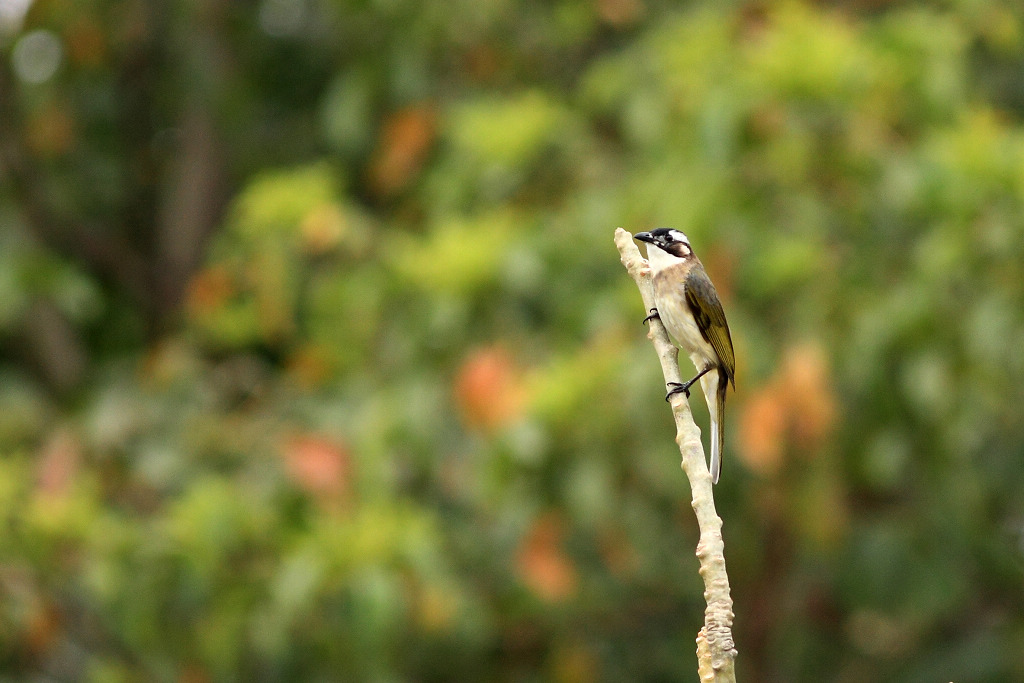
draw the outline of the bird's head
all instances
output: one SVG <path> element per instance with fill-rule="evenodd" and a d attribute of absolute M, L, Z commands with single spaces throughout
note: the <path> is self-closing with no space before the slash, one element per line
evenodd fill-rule
<path fill-rule="evenodd" d="M 649 232 L 641 232 L 634 235 L 635 239 L 645 242 L 652 246 L 648 248 L 648 259 L 656 270 L 692 257 L 693 253 L 687 236 L 678 230 L 669 228 L 658 228 Z"/>

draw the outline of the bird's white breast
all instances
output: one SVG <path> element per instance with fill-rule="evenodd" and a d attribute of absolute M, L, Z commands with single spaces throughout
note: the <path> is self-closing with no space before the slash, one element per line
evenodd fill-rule
<path fill-rule="evenodd" d="M 705 340 L 698 327 L 685 297 L 684 282 L 691 266 L 690 262 L 667 253 L 659 248 L 649 248 L 649 261 L 652 271 L 656 306 L 661 320 L 672 338 L 681 349 L 688 354 L 697 369 L 701 370 L 708 365 L 717 363 L 717 355 L 709 342 Z"/>

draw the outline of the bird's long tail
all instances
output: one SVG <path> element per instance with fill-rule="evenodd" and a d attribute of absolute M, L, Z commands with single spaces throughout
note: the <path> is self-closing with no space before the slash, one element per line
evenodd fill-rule
<path fill-rule="evenodd" d="M 709 470 L 714 484 L 718 483 L 721 470 L 724 436 L 724 418 L 726 393 L 728 382 L 721 370 L 717 369 L 702 377 L 702 384 L 710 416 L 710 435 L 711 449 Z"/>

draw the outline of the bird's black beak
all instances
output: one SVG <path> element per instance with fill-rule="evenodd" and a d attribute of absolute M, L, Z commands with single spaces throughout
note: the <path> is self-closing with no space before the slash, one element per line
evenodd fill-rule
<path fill-rule="evenodd" d="M 653 244 L 655 243 L 655 239 L 650 232 L 641 232 L 633 235 L 634 239 L 645 242 Z"/>

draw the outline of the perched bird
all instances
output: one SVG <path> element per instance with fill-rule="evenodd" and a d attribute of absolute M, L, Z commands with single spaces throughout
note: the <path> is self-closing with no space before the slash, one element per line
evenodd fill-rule
<path fill-rule="evenodd" d="M 640 232 L 633 237 L 648 244 L 648 261 L 652 272 L 656 307 L 644 321 L 658 316 L 678 347 L 689 355 L 699 373 L 685 384 L 671 383 L 666 399 L 681 391 L 689 397 L 689 387 L 699 379 L 709 409 L 711 424 L 711 447 L 710 472 L 714 483 L 718 482 L 721 468 L 726 392 L 729 382 L 735 387 L 735 356 L 730 333 L 723 308 L 715 289 L 702 264 L 692 250 L 687 236 L 675 229 L 659 228 L 649 232 Z"/>

